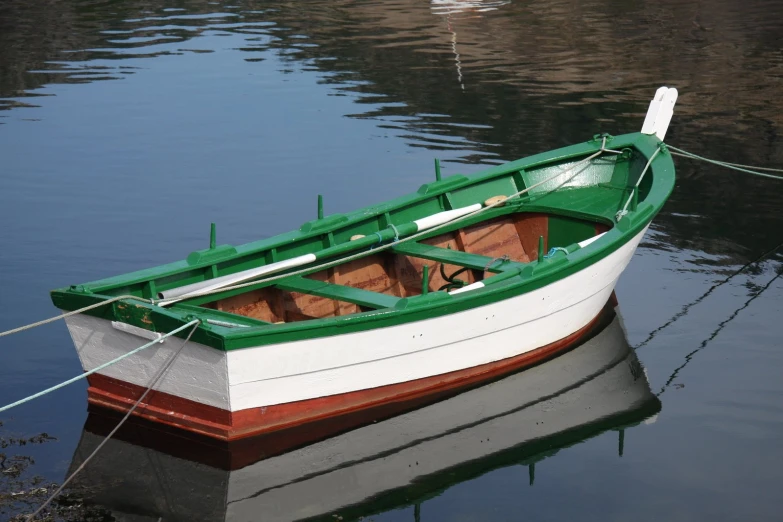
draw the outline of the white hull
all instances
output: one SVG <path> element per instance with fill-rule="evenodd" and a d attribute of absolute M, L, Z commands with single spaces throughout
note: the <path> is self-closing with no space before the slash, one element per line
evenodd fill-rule
<path fill-rule="evenodd" d="M 346 393 L 435 376 L 513 357 L 557 341 L 583 328 L 595 318 L 610 296 L 618 279 L 632 257 L 646 229 L 616 251 L 579 272 L 540 289 L 504 301 L 454 314 L 392 327 L 330 337 L 222 352 L 196 343 L 189 343 L 154 389 L 179 397 L 232 412 Z M 146 340 L 113 327 L 109 321 L 78 314 L 66 320 L 84 369 L 88 371 L 143 344 Z M 182 340 L 170 339 L 100 371 L 103 375 L 143 387 L 148 386 L 154 374 L 179 346 Z"/>
<path fill-rule="evenodd" d="M 482 460 L 513 448 L 515 452 L 500 465 L 517 464 L 520 457 L 538 460 L 543 457 L 524 450 L 525 444 L 624 413 L 633 412 L 656 401 L 635 355 L 629 349 L 619 316 L 607 328 L 581 346 L 549 362 L 457 397 L 279 456 L 264 460 L 235 471 L 225 471 L 117 440 L 110 440 L 79 479 L 79 485 L 87 488 L 88 499 L 120 512 L 127 511 L 147 514 L 146 520 L 251 521 L 255 520 L 286 521 L 341 513 L 346 508 L 415 484 L 427 491 L 460 482 L 459 467 L 469 465 L 483 473 L 498 464 L 482 467 Z M 103 438 L 85 430 L 72 464 L 73 469 Z"/>

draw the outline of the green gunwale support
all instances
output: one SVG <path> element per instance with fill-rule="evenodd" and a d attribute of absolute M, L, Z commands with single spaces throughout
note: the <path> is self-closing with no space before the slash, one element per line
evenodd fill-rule
<path fill-rule="evenodd" d="M 543 262 L 544 258 L 544 237 L 540 235 L 538 245 L 538 254 L 537 259 L 538 263 L 539 263 Z"/>
<path fill-rule="evenodd" d="M 324 218 L 324 217 L 323 196 L 319 194 L 318 197 L 318 212 L 317 217 L 319 220 Z"/>
<path fill-rule="evenodd" d="M 418 195 L 437 195 L 462 186 L 468 183 L 469 179 L 465 176 L 460 174 L 455 174 L 446 178 L 422 185 L 417 192 Z"/>
<path fill-rule="evenodd" d="M 434 162 L 435 164 L 435 169 L 436 181 L 441 181 L 442 177 L 441 176 L 441 171 L 440 162 L 438 158 L 435 158 Z"/>
<path fill-rule="evenodd" d="M 428 289 L 429 285 L 429 266 L 424 264 L 422 275 L 422 295 L 427 295 L 429 291 Z"/>
<path fill-rule="evenodd" d="M 217 275 L 217 269 L 214 263 L 234 256 L 238 253 L 232 245 L 217 245 L 216 236 L 216 223 L 212 222 L 210 228 L 209 247 L 205 249 L 192 252 L 186 257 L 186 263 L 191 266 L 206 263 L 212 263 L 211 267 L 205 268 L 213 279 Z M 156 295 L 155 285 L 151 285 L 152 296 Z M 153 277 L 150 281 L 155 282 Z"/>
<path fill-rule="evenodd" d="M 157 298 L 157 290 L 155 280 L 149 280 L 143 287 L 142 296 L 148 298 Z"/>
<path fill-rule="evenodd" d="M 524 175 L 525 171 L 524 169 L 520 169 L 512 172 L 512 179 L 516 187 L 517 191 L 521 191 L 527 188 L 527 185 L 524 180 Z M 519 197 L 530 197 L 525 195 Z"/>
<path fill-rule="evenodd" d="M 632 198 L 630 206 L 630 210 L 632 211 L 636 211 L 638 206 L 638 196 L 639 190 L 638 186 L 637 186 L 632 189 Z"/>

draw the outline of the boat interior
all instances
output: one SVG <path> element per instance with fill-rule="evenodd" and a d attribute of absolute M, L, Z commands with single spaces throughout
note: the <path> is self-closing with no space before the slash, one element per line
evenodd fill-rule
<path fill-rule="evenodd" d="M 565 247 L 588 239 L 609 230 L 609 225 L 557 215 L 523 212 L 498 217 L 426 239 L 404 242 L 383 251 L 305 276 L 293 276 L 278 280 L 274 284 L 205 303 L 200 306 L 269 323 L 286 323 L 346 315 L 393 307 L 400 299 L 432 292 L 451 292 L 502 272 L 538 260 L 539 244 L 543 242 L 543 253 L 554 247 Z"/>
<path fill-rule="evenodd" d="M 350 213 L 325 216 L 319 199 L 318 219 L 306 222 L 297 230 L 241 246 L 217 245 L 213 226 L 209 248 L 192 252 L 185 260 L 54 292 L 56 301 L 67 294 L 89 305 L 91 299 L 129 294 L 158 301 L 153 311 L 183 318 L 195 314 L 220 327 L 231 328 L 293 323 L 433 305 L 447 294 L 477 295 L 471 291 L 489 284 L 499 284 L 530 267 L 533 276 L 559 270 L 557 261 L 583 247 L 593 238 L 614 228 L 630 229 L 630 218 L 646 220 L 653 208 L 647 201 L 656 173 L 641 177 L 648 160 L 639 150 L 629 148 L 585 162 L 585 157 L 603 142 L 594 141 L 550 158 L 521 160 L 490 169 L 472 179 L 459 174 L 422 185 L 416 193 Z M 618 221 L 615 214 L 627 203 L 631 217 Z M 466 220 L 443 216 L 460 211 Z M 314 266 L 327 262 L 330 267 L 319 271 Z M 550 254 L 553 248 L 567 251 L 565 256 L 558 253 Z M 466 215 L 481 207 L 482 215 Z M 500 198 L 496 206 L 487 202 Z"/>

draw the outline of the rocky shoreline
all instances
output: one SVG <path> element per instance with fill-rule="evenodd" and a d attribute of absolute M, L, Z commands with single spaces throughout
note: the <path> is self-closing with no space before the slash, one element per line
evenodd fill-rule
<path fill-rule="evenodd" d="M 56 490 L 59 485 L 35 473 L 35 460 L 30 456 L 25 454 L 24 448 L 31 445 L 43 444 L 58 440 L 46 433 L 23 437 L 11 436 L 0 421 L 0 519 L 15 522 L 26 521 L 31 514 Z M 53 501 L 36 519 L 40 521 L 63 522 L 107 522 L 114 519 L 109 512 L 97 507 L 85 505 L 78 491 L 66 490 Z"/>

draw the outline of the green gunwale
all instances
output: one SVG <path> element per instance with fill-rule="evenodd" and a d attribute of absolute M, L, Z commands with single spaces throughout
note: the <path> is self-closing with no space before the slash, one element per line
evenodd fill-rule
<path fill-rule="evenodd" d="M 195 299 L 165 308 L 134 300 L 127 300 L 90 310 L 86 314 L 110 320 L 117 320 L 159 332 L 167 332 L 194 318 L 222 320 L 242 324 L 246 328 L 231 328 L 202 323 L 192 337 L 195 341 L 220 350 L 231 350 L 356 332 L 438 317 L 497 302 L 540 288 L 583 269 L 614 252 L 647 226 L 664 204 L 674 187 L 674 168 L 671 156 L 655 136 L 634 133 L 607 138 L 606 148 L 631 150 L 630 158 L 610 154 L 603 155 L 574 180 L 586 178 L 588 183 L 548 193 L 533 191 L 507 204 L 432 233 L 436 235 L 513 212 L 539 212 L 613 225 L 603 237 L 584 248 L 568 245 L 568 254 L 558 253 L 545 261 L 519 264 L 485 280 L 484 288 L 451 296 L 442 292 L 400 299 L 395 306 L 356 314 L 274 325 L 254 319 L 194 306 L 241 292 L 237 290 Z M 415 193 L 350 213 L 332 216 L 306 223 L 298 230 L 236 247 L 225 245 L 193 253 L 185 260 L 84 284 L 51 291 L 52 301 L 58 308 L 70 311 L 120 295 L 126 294 L 149 298 L 166 289 L 201 281 L 345 243 L 352 234 L 370 234 L 394 224 L 406 223 L 434 213 L 483 201 L 490 196 L 514 193 L 536 182 L 535 175 L 551 167 L 573 163 L 601 149 L 602 137 L 595 137 L 586 142 L 524 158 L 468 176 L 456 175 L 424 185 Z M 621 208 L 647 161 L 660 146 L 663 150 L 654 159 L 640 187 L 638 205 L 615 224 L 614 215 Z M 261 283 L 241 291 L 265 286 Z"/>

